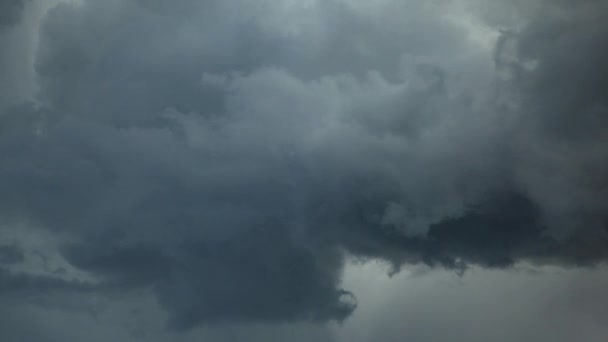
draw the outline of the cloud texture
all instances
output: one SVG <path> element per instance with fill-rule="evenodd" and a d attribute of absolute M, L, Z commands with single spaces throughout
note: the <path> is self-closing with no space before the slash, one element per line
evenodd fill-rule
<path fill-rule="evenodd" d="M 149 289 L 166 312 L 172 329 L 188 329 L 204 323 L 320 321 L 345 319 L 356 307 L 356 297 L 340 285 L 345 256 L 389 261 L 397 271 L 401 265 L 422 263 L 461 270 L 472 264 L 503 268 L 520 261 L 566 265 L 587 265 L 604 261 L 608 252 L 608 46 L 605 2 L 427 1 L 193 1 L 90 0 L 53 6 L 39 24 L 32 69 L 37 79 L 28 101 L 10 92 L 12 77 L 0 81 L 0 192 L 0 216 L 5 230 L 24 225 L 43 232 L 63 266 L 46 266 L 45 274 L 35 274 L 18 265 L 27 263 L 21 236 L 0 247 L 0 295 L 20 298 L 90 295 L 118 296 Z M 22 2 L 2 1 L 1 44 L 18 37 Z M 1 49 L 0 70 L 17 58 Z"/>

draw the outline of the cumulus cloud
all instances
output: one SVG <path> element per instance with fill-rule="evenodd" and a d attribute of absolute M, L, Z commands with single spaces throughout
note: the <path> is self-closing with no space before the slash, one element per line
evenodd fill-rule
<path fill-rule="evenodd" d="M 9 105 L 0 117 L 0 215 L 9 225 L 26 222 L 59 238 L 61 255 L 71 266 L 96 278 L 84 283 L 3 271 L 1 283 L 73 289 L 107 295 L 149 288 L 168 314 L 172 328 L 185 329 L 212 322 L 267 322 L 343 320 L 357 307 L 354 295 L 339 286 L 345 255 L 386 260 L 396 268 L 405 263 L 423 263 L 461 270 L 473 263 L 489 267 L 505 267 L 522 260 L 563 265 L 592 264 L 606 258 L 606 132 L 606 27 L 600 19 L 606 8 L 601 2 L 538 4 L 548 15 L 519 14 L 523 5 L 502 1 L 518 20 L 498 17 L 497 10 L 474 1 L 446 1 L 441 3 L 382 1 L 368 6 L 356 1 L 312 1 L 305 4 L 264 1 L 111 1 L 60 4 L 49 11 L 41 27 L 35 65 L 39 90 L 32 102 Z M 19 263 L 18 253 L 8 247 L 0 251 L 0 261 Z M 456 14 L 469 10 L 480 15 L 477 21 Z M 485 37 L 497 37 L 494 50 Z M 517 22 L 511 31 L 499 26 Z"/>

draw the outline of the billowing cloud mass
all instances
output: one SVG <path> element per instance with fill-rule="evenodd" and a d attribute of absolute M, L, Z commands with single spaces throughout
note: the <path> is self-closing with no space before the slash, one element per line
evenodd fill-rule
<path fill-rule="evenodd" d="M 0 70 L 12 70 L 9 77 L 0 79 L 0 210 L 3 241 L 0 245 L 0 298 L 79 311 L 80 297 L 106 296 L 116 299 L 148 290 L 167 314 L 170 329 L 187 330 L 206 324 L 344 320 L 356 308 L 356 295 L 341 287 L 341 274 L 346 258 L 387 261 L 397 272 L 402 265 L 419 264 L 463 270 L 472 265 L 503 268 L 518 262 L 564 266 L 590 265 L 605 261 L 608 253 L 608 44 L 607 4 L 602 1 L 487 1 L 483 0 L 401 1 L 316 0 L 306 1 L 91 0 L 58 2 L 47 11 L 34 1 L 0 1 Z M 26 8 L 43 16 L 28 21 Z M 36 48 L 8 49 L 19 42 Z"/>

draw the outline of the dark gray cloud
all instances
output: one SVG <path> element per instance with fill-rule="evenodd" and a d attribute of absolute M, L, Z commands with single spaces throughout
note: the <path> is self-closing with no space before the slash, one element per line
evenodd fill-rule
<path fill-rule="evenodd" d="M 176 1 L 86 1 L 82 4 L 61 4 L 49 11 L 41 28 L 35 66 L 40 91 L 31 103 L 9 105 L 0 117 L 0 213 L 7 226 L 26 223 L 58 237 L 61 255 L 69 265 L 95 279 L 87 282 L 8 271 L 0 279 L 7 291 L 27 283 L 41 293 L 61 288 L 107 296 L 149 289 L 169 316 L 169 324 L 176 329 L 189 329 L 203 323 L 240 322 L 341 321 L 357 307 L 355 297 L 339 285 L 346 255 L 387 260 L 397 269 L 404 263 L 422 263 L 461 270 L 472 264 L 503 268 L 520 261 L 584 266 L 604 260 L 607 252 L 606 129 L 606 26 L 600 23 L 606 7 L 598 1 L 575 5 L 538 4 L 550 14 L 539 17 L 525 13 L 516 17 L 526 24 L 503 33 L 493 51 L 471 19 L 459 17 L 460 1 L 437 4 L 388 2 L 373 5 L 340 1 L 320 1 L 305 5 L 259 1 Z M 510 23 L 493 9 L 466 2 L 486 23 Z M 503 6 L 519 14 L 523 5 L 504 2 Z M 14 257 L 5 263 L 24 262 Z"/>
<path fill-rule="evenodd" d="M 0 246 L 0 264 L 12 264 L 22 262 L 24 258 L 23 251 L 18 245 L 12 244 L 4 244 Z"/>
<path fill-rule="evenodd" d="M 606 147 L 608 143 L 607 124 L 608 83 L 605 70 L 608 65 L 604 57 L 608 51 L 604 38 L 608 32 L 608 27 L 598 18 L 606 12 L 606 3 L 599 1 L 588 1 L 575 5 L 567 1 L 562 6 L 548 7 L 543 16 L 536 19 L 523 31 L 515 36 L 515 77 L 510 85 L 514 95 L 518 100 L 520 116 L 516 127 L 519 131 L 519 159 L 523 161 L 519 171 L 520 179 L 529 195 L 540 205 L 546 219 L 556 232 L 586 227 L 590 231 L 606 230 L 606 213 L 607 179 L 602 171 L 607 165 Z"/>
<path fill-rule="evenodd" d="M 0 3 L 0 29 L 12 26 L 19 22 L 22 16 L 25 4 L 25 0 L 2 0 Z"/>
<path fill-rule="evenodd" d="M 46 6 L 50 6 L 53 1 L 40 3 L 35 1 L 2 0 L 0 4 L 0 76 L 0 112 L 4 112 L 7 107 L 30 99 L 36 88 L 35 75 L 32 64 L 35 56 L 37 33 L 37 18 L 42 15 L 42 9 Z"/>

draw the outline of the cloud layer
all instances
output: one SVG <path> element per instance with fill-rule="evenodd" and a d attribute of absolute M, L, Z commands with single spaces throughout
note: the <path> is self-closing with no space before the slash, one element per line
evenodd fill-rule
<path fill-rule="evenodd" d="M 390 261 L 396 270 L 403 264 L 422 263 L 461 270 L 472 264 L 502 268 L 519 261 L 581 266 L 603 261 L 607 253 L 608 116 L 607 25 L 602 22 L 607 7 L 600 1 L 489 4 L 481 1 L 373 1 L 192 1 L 91 1 L 58 4 L 47 13 L 40 27 L 33 67 L 38 90 L 28 100 L 0 93 L 0 215 L 6 227 L 28 225 L 53 237 L 57 255 L 72 271 L 38 276 L 17 266 L 25 261 L 20 241 L 0 246 L 0 296 L 76 295 L 86 293 L 114 296 L 149 289 L 169 315 L 171 328 L 185 329 L 212 322 L 267 322 L 343 320 L 357 307 L 354 295 L 339 286 L 345 255 Z M 21 2 L 6 2 L 10 13 L 0 18 L 2 36 L 18 35 Z M 2 50 L 0 69 L 15 59 Z M 70 279 L 65 273 L 82 272 L 88 279 Z M 10 89 L 11 78 L 0 81 L 0 89 Z"/>

